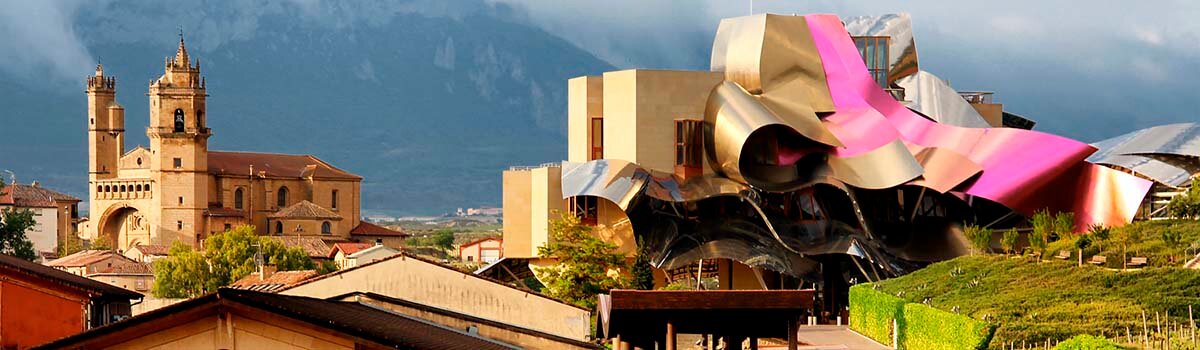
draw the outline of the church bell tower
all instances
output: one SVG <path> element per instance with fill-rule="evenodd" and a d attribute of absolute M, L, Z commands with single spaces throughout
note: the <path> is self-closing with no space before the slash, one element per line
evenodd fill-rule
<path fill-rule="evenodd" d="M 152 227 L 151 235 L 157 244 L 168 244 L 176 240 L 193 244 L 197 243 L 197 235 L 205 231 L 204 212 L 208 205 L 207 142 L 212 133 L 206 125 L 206 95 L 205 79 L 201 76 L 199 59 L 193 64 L 188 55 L 181 33 L 176 57 L 166 59 L 164 75 L 149 84 L 150 119 L 147 134 L 150 140 L 152 154 L 150 168 L 151 177 L 157 188 L 153 203 L 159 216 L 156 227 Z"/>
<path fill-rule="evenodd" d="M 89 139 L 89 164 L 88 169 L 89 181 L 93 186 L 97 180 L 110 179 L 118 176 L 118 162 L 124 150 L 124 109 L 115 101 L 115 77 L 105 76 L 101 65 L 97 65 L 95 75 L 86 78 L 86 92 L 88 99 L 87 127 Z"/>

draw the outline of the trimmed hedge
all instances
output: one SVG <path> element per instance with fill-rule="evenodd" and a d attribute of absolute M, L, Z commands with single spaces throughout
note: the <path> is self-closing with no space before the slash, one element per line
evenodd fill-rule
<path fill-rule="evenodd" d="M 987 348 L 996 330 L 996 326 L 992 324 L 965 316 L 935 309 L 924 304 L 911 303 L 904 305 L 902 316 L 899 322 L 900 331 L 899 335 L 900 349 L 924 349 L 939 350 L 972 349 L 983 350 Z"/>
<path fill-rule="evenodd" d="M 892 335 L 893 319 L 899 321 L 902 317 L 905 300 L 873 289 L 871 284 L 859 284 L 851 287 L 849 291 L 849 327 L 855 331 L 882 344 L 894 347 Z"/>
<path fill-rule="evenodd" d="M 908 303 L 903 299 L 873 289 L 873 284 L 858 284 L 849 289 L 850 311 L 849 328 L 882 344 L 900 349 L 986 349 L 996 330 L 996 325 L 961 315 L 939 310 L 923 304 Z M 900 344 L 892 344 L 893 319 L 899 328 L 897 338 Z"/>

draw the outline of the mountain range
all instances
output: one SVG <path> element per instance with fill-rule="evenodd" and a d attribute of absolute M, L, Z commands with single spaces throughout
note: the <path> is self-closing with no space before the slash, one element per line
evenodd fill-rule
<path fill-rule="evenodd" d="M 501 5 L 456 1 L 454 6 L 433 6 L 435 11 L 394 10 L 382 15 L 373 9 L 318 9 L 281 5 L 255 13 L 251 27 L 237 32 L 238 19 L 227 23 L 187 22 L 201 29 L 183 32 L 191 57 L 200 59 L 208 85 L 207 117 L 214 134 L 209 143 L 212 150 L 313 154 L 339 167 L 365 177 L 362 188 L 363 208 L 368 214 L 421 215 L 444 213 L 463 206 L 500 206 L 501 172 L 509 166 L 557 161 L 565 158 L 566 82 L 571 77 L 600 73 L 616 68 L 560 38 L 513 19 Z M 86 101 L 82 75 L 70 83 L 57 83 L 21 76 L 10 71 L 0 71 L 0 115 L 0 168 L 14 171 L 19 182 L 35 181 L 86 200 Z M 146 89 L 148 82 L 162 74 L 164 57 L 174 55 L 178 32 L 156 17 L 201 13 L 218 17 L 227 3 L 207 2 L 188 9 L 170 9 L 169 5 L 114 2 L 78 10 L 74 26 L 92 56 L 104 65 L 106 75 L 117 76 L 117 99 L 126 109 L 127 149 L 149 144 L 143 131 L 148 120 Z M 332 11 L 335 15 L 313 15 L 311 11 Z"/>

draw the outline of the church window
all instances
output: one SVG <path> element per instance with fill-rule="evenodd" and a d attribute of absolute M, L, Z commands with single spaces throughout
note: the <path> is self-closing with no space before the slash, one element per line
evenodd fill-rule
<path fill-rule="evenodd" d="M 234 193 L 234 205 L 235 209 L 243 209 L 243 198 L 244 194 L 242 189 L 241 188 L 237 188 Z"/>
<path fill-rule="evenodd" d="M 196 115 L 197 123 L 197 127 L 203 127 L 204 125 L 204 114 L 203 110 L 197 110 Z"/>
<path fill-rule="evenodd" d="M 184 203 L 184 197 L 180 196 L 179 198 L 178 196 L 178 203 L 179 205 L 183 205 Z"/>
<path fill-rule="evenodd" d="M 135 184 L 135 191 L 138 192 L 142 192 L 142 186 L 141 184 L 137 184 L 136 186 Z"/>
<path fill-rule="evenodd" d="M 331 234 L 331 223 L 327 221 L 322 223 L 321 228 L 321 233 L 324 234 Z"/>
<path fill-rule="evenodd" d="M 98 185 L 96 189 L 97 194 L 98 193 L 102 193 L 103 191 L 103 187 L 99 185 Z"/>
<path fill-rule="evenodd" d="M 338 207 L 338 191 L 336 190 L 332 190 L 331 195 L 331 208 L 333 209 L 337 209 Z"/>
<path fill-rule="evenodd" d="M 94 118 L 90 118 L 90 124 L 93 125 L 94 125 Z"/>
<path fill-rule="evenodd" d="M 185 115 L 183 109 L 176 109 L 174 113 L 174 128 L 173 132 L 185 132 Z"/>
<path fill-rule="evenodd" d="M 283 225 L 282 221 L 277 221 L 275 227 L 275 233 L 280 234 L 284 233 L 283 232 Z"/>
<path fill-rule="evenodd" d="M 139 166 L 141 166 L 143 163 L 141 158 L 139 157 L 137 158 L 136 159 L 136 164 Z"/>
<path fill-rule="evenodd" d="M 173 166 L 175 169 L 179 169 L 182 168 L 182 159 L 180 158 L 173 158 Z"/>
<path fill-rule="evenodd" d="M 183 228 L 183 222 L 181 221 L 177 221 L 177 228 L 178 230 L 182 230 Z"/>
<path fill-rule="evenodd" d="M 277 207 L 286 207 L 288 200 L 288 188 L 285 186 L 278 189 L 277 194 Z"/>
<path fill-rule="evenodd" d="M 125 185 L 120 185 L 119 187 L 119 191 L 117 192 L 126 192 L 126 190 Z"/>
<path fill-rule="evenodd" d="M 111 192 L 111 186 L 105 184 L 103 192 Z"/>

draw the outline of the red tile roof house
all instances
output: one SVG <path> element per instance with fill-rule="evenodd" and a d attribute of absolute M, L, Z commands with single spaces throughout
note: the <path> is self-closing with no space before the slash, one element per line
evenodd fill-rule
<path fill-rule="evenodd" d="M 503 240 L 498 237 L 487 237 L 463 244 L 459 246 L 459 256 L 462 261 L 469 262 L 481 262 L 485 264 L 491 263 L 496 261 L 503 257 L 502 249 L 503 245 Z"/>
<path fill-rule="evenodd" d="M 79 199 L 69 195 L 41 187 L 37 182 L 29 185 L 15 184 L 7 184 L 0 192 L 0 210 L 11 208 L 27 209 L 33 212 L 36 225 L 25 233 L 34 246 L 34 248 L 41 256 L 56 255 L 58 244 L 71 235 L 76 235 L 75 226 L 79 219 L 78 212 Z"/>
<path fill-rule="evenodd" d="M 130 316 L 131 301 L 141 299 L 142 295 L 138 293 L 56 269 L 10 256 L 0 254 L 0 347 L 5 349 L 14 348 L 23 349 L 98 327 Z"/>

